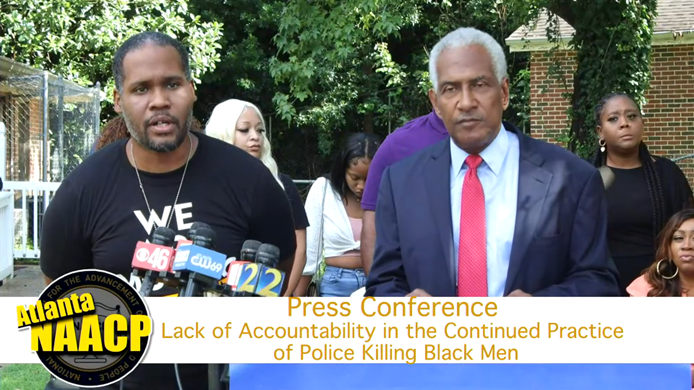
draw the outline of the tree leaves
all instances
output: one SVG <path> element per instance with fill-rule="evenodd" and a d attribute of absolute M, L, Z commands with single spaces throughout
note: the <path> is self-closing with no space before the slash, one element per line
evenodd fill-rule
<path fill-rule="evenodd" d="M 574 78 L 574 89 L 570 96 L 573 104 L 569 113 L 571 125 L 565 137 L 568 142 L 569 149 L 586 158 L 595 152 L 596 147 L 594 107 L 605 94 L 616 92 L 625 93 L 633 97 L 639 105 L 645 104 L 644 92 L 648 89 L 650 77 L 649 67 L 653 26 L 657 4 L 657 0 L 550 0 L 551 11 L 570 16 L 575 33 L 569 45 L 577 54 L 577 66 Z M 548 30 L 549 41 L 556 41 L 558 25 Z M 551 73 L 563 75 L 563 71 L 556 67 Z"/>
<path fill-rule="evenodd" d="M 212 71 L 220 58 L 219 52 L 222 24 L 215 22 L 201 22 L 199 17 L 188 12 L 188 2 L 184 0 L 96 1 L 92 0 L 22 0 L 3 5 L 0 15 L 0 54 L 35 67 L 45 69 L 85 86 L 92 85 L 97 81 L 101 82 L 106 96 L 111 99 L 114 84 L 110 71 L 112 58 L 118 46 L 129 37 L 139 32 L 153 30 L 164 32 L 181 40 L 190 48 L 190 60 L 194 81 L 199 84 L 202 74 Z"/>

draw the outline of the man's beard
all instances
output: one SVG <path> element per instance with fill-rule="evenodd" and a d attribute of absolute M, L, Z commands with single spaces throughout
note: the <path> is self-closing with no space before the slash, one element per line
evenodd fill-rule
<path fill-rule="evenodd" d="M 132 122 L 124 112 L 122 116 L 132 139 L 145 148 L 158 153 L 165 153 L 175 151 L 185 140 L 186 136 L 192 127 L 193 115 L 192 109 L 187 116 L 184 126 L 180 126 L 180 122 L 175 117 L 170 117 L 173 122 L 176 126 L 178 130 L 173 141 L 165 142 L 157 142 L 149 138 L 147 131 L 147 127 L 149 126 L 149 122 L 147 119 L 143 124 L 143 130 L 141 134 L 137 132 Z"/>

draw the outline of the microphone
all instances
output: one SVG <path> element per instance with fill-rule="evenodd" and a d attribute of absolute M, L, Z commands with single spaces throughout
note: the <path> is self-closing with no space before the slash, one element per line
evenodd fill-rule
<path fill-rule="evenodd" d="M 194 222 L 189 229 L 186 236 L 192 243 L 193 238 L 197 235 L 198 228 L 202 228 L 211 229 L 210 225 L 207 224 L 203 222 Z"/>
<path fill-rule="evenodd" d="M 230 264 L 229 275 L 227 278 L 227 285 L 229 285 L 231 289 L 231 296 L 237 297 L 238 296 L 253 296 L 252 292 L 243 292 L 238 290 L 240 278 L 243 272 L 243 268 L 244 264 L 255 263 L 257 251 L 262 244 L 261 242 L 254 240 L 246 240 L 243 244 L 240 253 L 240 257 L 239 261 L 233 262 Z M 235 270 L 235 276 L 231 278 L 231 267 L 233 263 Z"/>
<path fill-rule="evenodd" d="M 136 246 L 131 265 L 133 269 L 133 275 L 142 278 L 142 284 L 140 290 L 140 294 L 145 297 L 151 294 L 157 279 L 166 277 L 174 256 L 175 251 L 173 246 L 176 233 L 172 229 L 165 227 L 157 227 L 153 233 L 150 243 L 139 241 Z"/>
<path fill-rule="evenodd" d="M 194 222 L 189 229 L 186 235 L 186 239 L 179 240 L 177 244 L 176 250 L 185 245 L 192 244 L 193 240 L 193 237 L 195 237 L 196 233 L 199 228 L 203 228 L 212 229 L 208 224 L 201 222 Z"/>
<path fill-rule="evenodd" d="M 240 257 L 241 261 L 255 262 L 257 252 L 262 243 L 258 241 L 254 240 L 246 240 L 243 245 L 240 253 Z"/>
<path fill-rule="evenodd" d="M 271 297 L 279 297 L 281 293 L 282 288 L 285 277 L 285 273 L 276 269 L 279 262 L 280 251 L 276 246 L 269 244 L 261 244 L 258 248 L 256 254 L 255 263 L 244 264 L 241 272 L 240 285 L 237 292 L 248 293 L 252 296 Z"/>
<path fill-rule="evenodd" d="M 216 234 L 211 228 L 200 227 L 196 231 L 191 244 L 183 246 L 178 250 L 172 267 L 172 271 L 176 272 L 176 277 L 187 279 L 184 292 L 178 296 L 188 297 L 197 296 L 202 296 L 203 288 L 212 288 L 221 277 L 223 269 L 226 262 L 226 256 L 213 250 L 216 239 Z"/>

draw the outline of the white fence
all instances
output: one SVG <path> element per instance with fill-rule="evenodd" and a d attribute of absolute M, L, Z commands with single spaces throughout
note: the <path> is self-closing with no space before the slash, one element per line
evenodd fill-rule
<path fill-rule="evenodd" d="M 14 260 L 13 249 L 14 245 L 13 220 L 13 207 L 11 193 L 0 192 L 0 282 L 7 277 L 12 277 L 14 274 L 13 264 Z M 0 122 L 0 179 L 5 180 L 6 145 L 6 129 L 4 123 Z"/>
<path fill-rule="evenodd" d="M 40 258 L 40 232 L 43 219 L 43 215 L 55 192 L 62 183 L 52 182 L 42 182 L 10 181 L 4 183 L 4 189 L 0 194 L 0 280 L 4 279 L 1 270 L 7 253 L 2 251 L 9 251 L 9 259 L 20 259 L 24 258 L 35 259 Z M 294 180 L 298 184 L 309 184 L 314 180 Z"/>
<path fill-rule="evenodd" d="M 38 259 L 40 256 L 40 236 L 42 217 L 60 183 L 50 182 L 14 182 L 10 181 L 5 183 L 5 190 L 9 190 L 11 197 L 13 209 L 10 225 L 14 227 L 12 234 L 13 242 L 14 246 L 13 255 L 14 258 L 31 258 Z"/>
<path fill-rule="evenodd" d="M 13 277 L 14 273 L 14 256 L 13 252 L 14 242 L 14 233 L 12 228 L 13 224 L 13 209 L 12 194 L 8 192 L 0 192 L 0 282 L 4 279 Z"/>

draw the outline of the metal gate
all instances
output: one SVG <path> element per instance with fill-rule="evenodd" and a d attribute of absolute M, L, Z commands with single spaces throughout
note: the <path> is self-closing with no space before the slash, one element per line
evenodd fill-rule
<path fill-rule="evenodd" d="M 40 255 L 40 235 L 43 218 L 46 209 L 55 192 L 62 183 L 48 182 L 20 182 L 10 181 L 5 183 L 5 190 L 9 190 L 11 202 L 11 217 L 12 235 L 15 242 L 13 258 L 29 258 L 38 259 Z"/>

